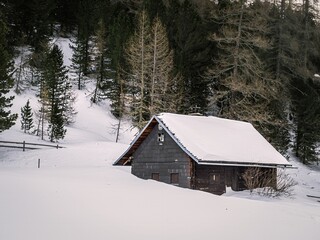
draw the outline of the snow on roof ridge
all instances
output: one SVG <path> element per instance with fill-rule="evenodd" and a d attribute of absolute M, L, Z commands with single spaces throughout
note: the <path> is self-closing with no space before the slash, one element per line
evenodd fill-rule
<path fill-rule="evenodd" d="M 212 116 L 201 116 L 185 115 L 169 113 L 162 113 L 156 116 L 171 133 L 178 144 L 186 151 L 198 160 L 217 162 L 220 161 L 225 162 L 244 163 L 253 162 L 251 163 L 278 165 L 290 165 L 286 159 L 254 128 L 252 124 L 247 122 L 221 118 Z"/>

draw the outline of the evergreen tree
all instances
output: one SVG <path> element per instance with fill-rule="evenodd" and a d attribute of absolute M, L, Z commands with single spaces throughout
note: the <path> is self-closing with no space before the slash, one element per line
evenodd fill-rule
<path fill-rule="evenodd" d="M 179 113 L 187 113 L 194 112 L 195 108 L 199 112 L 204 113 L 207 109 L 208 102 L 207 98 L 209 94 L 209 82 L 203 76 L 208 67 L 210 66 L 213 55 L 213 45 L 208 38 L 208 30 L 204 20 L 202 20 L 196 11 L 194 5 L 188 0 L 182 2 L 178 0 L 170 0 L 166 20 L 166 25 L 168 29 L 170 46 L 174 51 L 174 63 L 176 70 L 182 78 L 183 83 L 179 87 L 183 101 L 179 108 Z"/>
<path fill-rule="evenodd" d="M 262 6 L 269 12 L 267 20 L 269 21 L 270 37 L 271 47 L 267 54 L 263 56 L 274 81 L 282 83 L 281 93 L 278 98 L 274 100 L 271 106 L 280 124 L 273 125 L 272 123 L 267 126 L 268 132 L 268 140 L 279 150 L 284 154 L 287 151 L 290 144 L 290 134 L 291 124 L 289 120 L 290 110 L 290 94 L 289 89 L 291 77 L 296 76 L 295 70 L 296 58 L 298 51 L 297 45 L 298 46 L 296 37 L 292 35 L 297 24 L 292 17 L 292 11 L 288 7 L 287 0 L 281 0 L 279 7 L 276 3 L 272 4 L 266 3 Z"/>
<path fill-rule="evenodd" d="M 13 41 L 14 39 L 18 44 L 20 40 L 25 37 L 27 38 L 27 43 L 29 44 L 37 51 L 42 42 L 49 37 L 52 33 L 53 16 L 53 12 L 56 6 L 55 4 L 55 0 L 29 0 L 27 1 L 13 0 L 13 9 L 9 17 L 12 28 Z"/>
<path fill-rule="evenodd" d="M 66 132 L 64 128 L 67 122 L 67 109 L 71 109 L 65 104 L 72 104 L 65 101 L 66 89 L 70 90 L 67 73 L 68 71 L 63 64 L 63 56 L 62 52 L 57 45 L 54 45 L 48 54 L 46 59 L 45 68 L 43 69 L 42 76 L 47 94 L 48 104 L 49 102 L 48 110 L 47 119 L 49 123 L 49 129 L 48 127 L 50 141 L 58 140 L 64 137 Z"/>
<path fill-rule="evenodd" d="M 76 81 L 77 82 L 78 90 L 82 89 L 84 85 L 84 81 L 88 78 L 89 70 L 89 65 L 91 61 L 91 59 L 89 53 L 89 39 L 86 39 L 82 38 L 78 29 L 77 35 L 75 39 L 71 40 L 70 48 L 72 49 L 73 53 L 72 58 L 72 62 L 70 71 L 72 74 L 72 79 Z"/>
<path fill-rule="evenodd" d="M 320 140 L 319 121 L 320 117 L 319 112 L 319 96 L 320 92 L 318 83 L 312 80 L 314 72 L 319 71 L 318 61 L 314 59 L 320 59 L 318 48 L 316 48 L 319 37 L 317 28 L 316 17 L 318 13 L 315 6 L 312 3 L 312 1 L 307 0 L 302 2 L 301 8 L 296 11 L 292 12 L 292 19 L 296 20 L 295 28 L 293 32 L 298 46 L 296 61 L 295 72 L 296 73 L 291 79 L 290 84 L 290 88 L 292 107 L 295 139 L 294 137 L 294 146 L 295 154 L 300 158 L 303 163 L 307 164 L 319 161 L 319 156 L 317 150 Z"/>
<path fill-rule="evenodd" d="M 49 114 L 49 110 L 50 102 L 49 104 L 47 85 L 46 87 L 45 81 L 42 77 L 41 79 L 40 86 L 40 91 L 39 98 L 40 108 L 38 112 L 36 112 L 36 116 L 38 120 L 38 124 L 36 132 L 38 133 L 35 135 L 39 136 L 41 133 L 41 139 L 44 140 L 44 135 L 45 133 L 44 128 L 45 130 L 45 125 L 47 121 Z"/>
<path fill-rule="evenodd" d="M 73 53 L 71 70 L 76 76 L 73 78 L 76 79 L 78 83 L 78 89 L 80 90 L 84 85 L 83 81 L 91 74 L 92 62 L 92 56 L 91 54 L 93 49 L 91 43 L 93 33 L 94 35 L 95 25 L 99 20 L 103 16 L 100 16 L 101 12 L 100 8 L 104 9 L 106 8 L 104 4 L 109 5 L 103 0 L 80 0 L 76 9 L 76 25 L 77 30 L 75 38 L 72 43 L 71 46 Z"/>
<path fill-rule="evenodd" d="M 93 67 L 93 74 L 96 80 L 95 88 L 91 100 L 94 103 L 102 99 L 105 99 L 110 85 L 109 80 L 107 76 L 107 68 L 109 60 L 106 56 L 107 49 L 106 42 L 106 32 L 105 25 L 102 19 L 99 20 L 97 31 L 93 41 L 94 48 Z"/>
<path fill-rule="evenodd" d="M 21 129 L 24 130 L 24 133 L 28 132 L 34 127 L 33 124 L 33 117 L 32 108 L 31 108 L 29 100 L 28 100 L 26 104 L 22 109 L 21 107 Z"/>
<path fill-rule="evenodd" d="M 49 138 L 51 142 L 54 142 L 56 140 L 63 139 L 66 133 L 65 124 L 63 113 L 63 109 L 58 105 L 58 102 L 54 102 L 51 111 L 51 117 L 49 121 L 49 125 L 48 129 L 49 133 Z"/>
<path fill-rule="evenodd" d="M 292 91 L 292 98 L 294 110 L 295 135 L 295 141 L 294 148 L 296 156 L 299 157 L 304 164 L 309 164 L 320 161 L 319 156 L 318 150 L 320 139 L 320 84 L 310 80 L 306 82 L 297 80 L 295 82 L 295 87 Z"/>
<path fill-rule="evenodd" d="M 133 20 L 128 12 L 129 10 L 125 8 L 122 4 L 118 3 L 113 6 L 113 14 L 111 18 L 112 19 L 111 23 L 109 27 L 109 33 L 107 41 L 108 43 L 107 54 L 110 58 L 108 69 L 108 77 L 111 81 L 110 87 L 108 93 L 108 97 L 111 101 L 112 112 L 115 116 L 119 118 L 119 123 L 125 112 L 124 99 L 124 95 L 127 90 L 125 87 L 126 80 L 125 76 L 127 72 L 129 72 L 125 59 L 125 53 L 124 47 L 130 36 L 133 28 Z"/>
<path fill-rule="evenodd" d="M 13 80 L 10 75 L 12 68 L 12 63 L 9 54 L 6 49 L 7 49 L 6 35 L 7 31 L 5 22 L 2 19 L 2 14 L 0 11 L 0 69 L 0 132 L 10 128 L 11 126 L 15 124 L 15 120 L 17 119 L 17 114 L 11 114 L 10 108 L 12 105 L 13 96 L 8 97 L 7 94 L 13 86 Z"/>
<path fill-rule="evenodd" d="M 56 0 L 56 7 L 54 12 L 55 12 L 56 19 L 60 24 L 60 29 L 62 34 L 66 32 L 71 32 L 73 28 L 76 24 L 76 12 L 78 0 L 67 0 L 69 1 L 61 0 Z"/>
<path fill-rule="evenodd" d="M 280 95 L 281 83 L 272 79 L 261 56 L 270 49 L 269 41 L 266 37 L 269 31 L 265 15 L 261 8 L 252 9 L 256 7 L 255 5 L 247 5 L 245 1 L 238 1 L 221 7 L 213 18 L 215 22 L 219 23 L 220 27 L 219 31 L 211 36 L 217 46 L 219 54 L 215 61 L 213 68 L 209 71 L 209 75 L 212 79 L 213 96 L 212 103 L 217 109 L 217 114 L 226 117 L 251 122 L 263 132 L 269 124 L 273 125 L 277 123 L 275 114 L 272 110 L 272 105 Z"/>

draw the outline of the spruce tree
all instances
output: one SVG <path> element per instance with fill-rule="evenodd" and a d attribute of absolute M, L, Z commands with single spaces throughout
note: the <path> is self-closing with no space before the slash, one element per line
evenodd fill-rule
<path fill-rule="evenodd" d="M 103 21 L 103 19 L 100 19 L 98 23 L 98 27 L 93 41 L 94 48 L 93 49 L 94 53 L 93 60 L 93 75 L 96 80 L 96 82 L 92 98 L 91 99 L 92 102 L 95 103 L 101 100 L 106 98 L 107 94 L 107 92 L 109 89 L 110 84 L 109 80 L 107 76 L 107 68 L 109 61 L 109 60 L 106 55 L 107 50 L 106 41 L 106 27 Z"/>
<path fill-rule="evenodd" d="M 71 40 L 70 48 L 72 49 L 73 53 L 71 61 L 72 61 L 70 72 L 72 73 L 72 79 L 77 83 L 78 89 L 79 90 L 80 90 L 84 87 L 85 81 L 88 77 L 89 71 L 89 63 L 91 62 L 89 56 L 89 39 L 84 39 L 80 34 L 78 29 L 78 31 L 77 36 L 74 37 L 76 38 Z"/>
<path fill-rule="evenodd" d="M 211 64 L 211 60 L 214 55 L 213 50 L 213 44 L 209 40 L 207 27 L 205 23 L 196 12 L 195 7 L 190 0 L 181 1 L 177 0 L 170 0 L 166 20 L 166 24 L 168 31 L 170 46 L 174 51 L 174 63 L 176 70 L 181 76 L 183 83 L 179 87 L 183 100 L 179 108 L 179 113 L 189 113 L 198 108 L 198 112 L 204 113 L 207 109 L 208 101 L 207 97 L 209 94 L 209 83 L 206 78 L 203 78 L 204 73 Z"/>
<path fill-rule="evenodd" d="M 47 94 L 48 104 L 48 109 L 47 120 L 49 124 L 48 130 L 49 134 L 50 141 L 58 140 L 64 138 L 66 132 L 65 128 L 67 121 L 67 112 L 70 107 L 68 104 L 73 104 L 65 101 L 66 94 L 66 88 L 69 92 L 70 87 L 67 74 L 68 70 L 66 68 L 63 64 L 63 56 L 62 52 L 57 45 L 54 45 L 48 54 L 46 59 L 45 66 L 42 73 L 42 78 L 44 82 Z"/>
<path fill-rule="evenodd" d="M 47 122 L 48 117 L 47 117 L 49 114 L 49 105 L 50 105 L 48 97 L 48 92 L 46 84 L 44 79 L 42 78 L 41 77 L 40 88 L 39 100 L 38 101 L 40 105 L 40 108 L 38 112 L 36 112 L 36 116 L 38 120 L 37 131 L 36 129 L 37 134 L 35 135 L 39 136 L 41 133 L 41 139 L 44 140 L 44 136 L 45 132 L 44 131 L 46 122 Z"/>
<path fill-rule="evenodd" d="M 125 60 L 125 49 L 124 47 L 130 36 L 133 28 L 133 22 L 131 16 L 127 11 L 125 7 L 120 3 L 116 3 L 114 7 L 111 23 L 109 27 L 109 32 L 107 42 L 108 45 L 107 54 L 110 58 L 110 64 L 108 67 L 108 77 L 111 81 L 110 87 L 108 93 L 108 97 L 111 101 L 112 113 L 121 120 L 123 116 L 125 111 L 124 104 L 124 96 L 127 89 L 125 87 L 125 76 L 128 71 L 128 67 Z"/>
<path fill-rule="evenodd" d="M 276 116 L 272 109 L 272 105 L 281 94 L 282 85 L 281 82 L 272 79 L 264 61 L 262 59 L 262 54 L 266 52 L 270 49 L 269 40 L 266 36 L 269 30 L 265 15 L 261 8 L 253 4 L 248 6 L 245 0 L 230 3 L 226 6 L 221 6 L 213 16 L 213 21 L 219 22 L 219 31 L 215 33 L 210 37 L 217 46 L 219 54 L 215 59 L 214 65 L 209 71 L 209 75 L 212 80 L 212 96 L 211 103 L 216 109 L 216 114 L 224 117 L 251 122 L 262 131 L 266 129 L 266 126 L 276 124 Z"/>
<path fill-rule="evenodd" d="M 15 124 L 15 120 L 17 119 L 17 114 L 11 114 L 10 108 L 12 105 L 13 96 L 7 96 L 7 94 L 13 86 L 13 80 L 10 75 L 10 71 L 12 70 L 12 62 L 9 55 L 7 51 L 7 47 L 6 36 L 7 30 L 6 25 L 2 18 L 1 11 L 0 14 L 0 69 L 0 132 L 10 128 L 11 126 Z"/>
<path fill-rule="evenodd" d="M 62 139 L 64 138 L 66 133 L 64 117 L 63 116 L 63 109 L 60 107 L 58 102 L 54 102 L 51 111 L 51 116 L 49 121 L 49 125 L 48 129 L 49 133 L 49 138 L 51 142 L 54 142 L 56 140 Z"/>
<path fill-rule="evenodd" d="M 305 164 L 309 164 L 316 163 L 320 161 L 318 150 L 320 139 L 320 83 L 317 84 L 311 80 L 306 82 L 297 80 L 295 82 L 295 87 L 292 91 L 292 97 L 294 112 L 295 134 L 294 151 L 297 157 Z"/>
<path fill-rule="evenodd" d="M 91 57 L 92 49 L 92 43 L 91 45 L 92 36 L 94 33 L 95 25 L 98 21 L 101 16 L 99 16 L 100 9 L 99 9 L 102 5 L 102 0 L 79 0 L 77 7 L 75 11 L 76 21 L 76 35 L 72 42 L 71 47 L 73 51 L 72 61 L 71 72 L 74 73 L 73 79 L 77 81 L 79 90 L 83 88 L 85 79 L 86 81 L 91 73 L 92 63 L 92 55 Z"/>
<path fill-rule="evenodd" d="M 21 107 L 21 128 L 24 132 L 24 133 L 28 132 L 34 127 L 33 124 L 33 117 L 32 108 L 31 108 L 29 100 L 28 100 L 26 104 L 22 109 Z"/>
<path fill-rule="evenodd" d="M 317 150 L 320 141 L 319 132 L 319 87 L 311 80 L 316 68 L 319 68 L 319 63 L 313 59 L 319 59 L 319 51 L 316 47 L 319 37 L 318 31 L 316 28 L 318 11 L 316 6 L 311 0 L 307 0 L 302 2 L 301 10 L 296 15 L 299 21 L 295 29 L 298 35 L 299 51 L 299 58 L 297 58 L 297 71 L 298 75 L 294 78 L 292 78 L 291 85 L 292 100 L 294 113 L 294 128 L 296 136 L 294 146 L 295 144 L 295 152 L 302 162 L 306 164 L 319 161 L 319 156 Z"/>

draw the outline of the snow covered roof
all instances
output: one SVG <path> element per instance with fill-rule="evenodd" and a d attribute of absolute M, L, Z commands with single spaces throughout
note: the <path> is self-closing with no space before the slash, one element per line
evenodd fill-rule
<path fill-rule="evenodd" d="M 146 136 L 145 132 L 152 124 L 152 129 L 156 122 L 160 124 L 184 151 L 193 159 L 200 164 L 227 165 L 250 166 L 254 165 L 259 166 L 273 166 L 288 167 L 292 165 L 249 123 L 209 116 L 199 116 L 185 115 L 166 113 L 162 113 L 152 118 L 147 125 L 131 144 L 129 148 L 116 162 L 116 164 L 128 153 L 133 153 L 138 146 L 143 141 L 142 136 Z M 133 150 L 131 146 L 135 146 Z"/>

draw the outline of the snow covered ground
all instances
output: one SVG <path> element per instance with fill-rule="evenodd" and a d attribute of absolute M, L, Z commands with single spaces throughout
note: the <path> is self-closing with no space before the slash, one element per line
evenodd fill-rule
<path fill-rule="evenodd" d="M 62 149 L 47 149 L 23 151 L 19 149 L 0 148 L 0 240 L 104 240 L 108 239 L 115 240 L 183 239 L 187 240 L 206 239 L 227 239 L 265 240 L 269 239 L 294 240 L 308 239 L 317 240 L 320 236 L 320 202 L 305 195 L 320 195 L 320 172 L 306 167 L 293 160 L 293 164 L 299 168 L 288 171 L 298 183 L 294 190 L 294 197 L 288 198 L 272 199 L 255 195 L 251 195 L 247 192 L 236 192 L 228 191 L 223 197 L 203 192 L 180 188 L 150 180 L 143 180 L 131 175 L 129 167 L 116 167 L 111 165 L 126 148 L 136 132 L 130 129 L 129 122 L 123 126 L 119 143 L 115 143 L 115 134 L 113 129 L 117 121 L 112 115 L 107 102 L 98 106 L 90 104 L 89 91 L 78 91 L 75 105 L 78 112 L 76 122 L 68 128 L 66 138 L 58 143 L 66 147 Z M 36 136 L 21 133 L 19 119 L 16 125 L 0 134 L 0 140 L 36 142 L 43 142 Z M 31 105 L 34 109 L 37 103 L 32 94 L 28 92 L 14 99 L 14 111 L 20 114 L 20 109 L 29 98 Z M 37 168 L 39 158 L 42 166 Z"/>
<path fill-rule="evenodd" d="M 299 168 L 290 170 L 291 175 L 298 181 L 293 198 L 268 199 L 256 195 L 252 196 L 247 192 L 229 192 L 223 196 L 217 196 L 203 192 L 184 189 L 149 180 L 143 180 L 131 175 L 129 167 L 115 167 L 111 165 L 125 149 L 135 133 L 129 130 L 121 134 L 122 143 L 114 143 L 115 136 L 112 130 L 112 124 L 116 123 L 116 119 L 109 113 L 107 104 L 100 106 L 91 106 L 89 100 L 83 92 L 78 92 L 78 100 L 76 104 L 78 114 L 76 123 L 68 128 L 67 137 L 61 142 L 65 149 L 47 149 L 23 151 L 19 149 L 0 148 L 0 240 L 25 240 L 116 239 L 198 239 L 202 238 L 231 239 L 318 239 L 320 235 L 320 204 L 317 199 L 307 198 L 307 194 L 320 196 L 320 173 L 293 162 Z M 22 133 L 17 123 L 13 128 L 0 134 L 0 140 L 41 142 L 38 137 Z M 17 112 L 32 95 L 23 95 L 16 98 L 15 107 Z M 38 159 L 41 159 L 41 168 L 37 169 Z"/>

